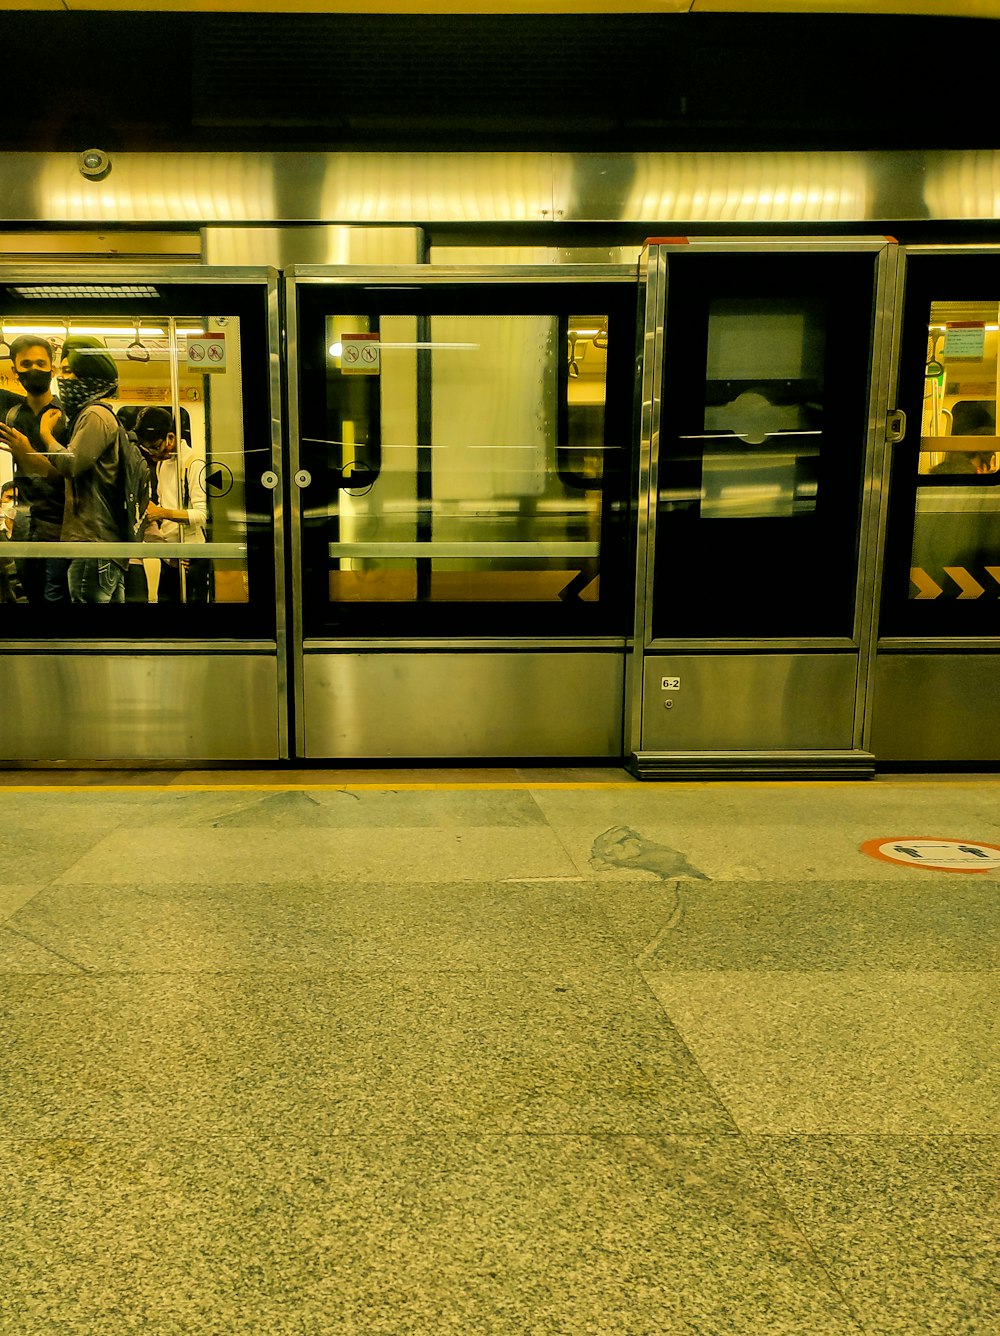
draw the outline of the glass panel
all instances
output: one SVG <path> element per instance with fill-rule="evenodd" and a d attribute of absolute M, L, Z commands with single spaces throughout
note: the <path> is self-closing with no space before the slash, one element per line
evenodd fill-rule
<path fill-rule="evenodd" d="M 230 315 L 188 314 L 175 308 L 137 317 L 99 308 L 56 315 L 51 299 L 2 317 L 0 327 L 9 357 L 1 377 L 0 482 L 5 484 L 6 569 L 0 599 L 22 607 L 5 629 L 14 636 L 264 634 L 274 621 L 271 522 L 247 480 L 247 455 L 259 453 L 258 479 L 270 456 L 266 392 L 252 391 L 252 410 L 263 418 L 248 431 L 244 351 L 264 361 L 263 301 L 258 297 L 258 319 L 250 319 L 238 298 Z"/>
<path fill-rule="evenodd" d="M 911 556 L 909 598 L 920 602 L 995 600 L 1000 592 L 1000 477 L 997 471 L 997 366 L 1000 349 L 998 302 L 932 302 L 927 330 L 927 351 Z"/>
<path fill-rule="evenodd" d="M 485 634 L 534 629 L 550 633 L 608 621 L 607 573 L 621 586 L 621 555 L 602 563 L 609 530 L 623 521 L 621 501 L 630 430 L 630 407 L 620 389 L 611 426 L 608 365 L 611 313 L 580 306 L 552 311 L 414 310 L 324 314 L 314 325 L 324 350 L 325 403 L 309 389 L 319 359 L 305 360 L 302 385 L 303 459 L 326 500 L 316 505 L 313 486 L 305 493 L 304 534 L 307 633 L 334 626 L 440 629 Z M 611 615 L 623 622 L 620 603 Z"/>
<path fill-rule="evenodd" d="M 851 636 L 853 628 L 861 486 L 865 445 L 874 258 L 870 256 L 762 256 L 674 258 L 670 262 L 658 485 L 652 631 L 653 639 Z"/>

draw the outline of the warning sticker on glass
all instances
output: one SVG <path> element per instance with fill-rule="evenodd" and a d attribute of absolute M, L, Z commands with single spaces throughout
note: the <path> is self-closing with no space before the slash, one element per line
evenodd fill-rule
<path fill-rule="evenodd" d="M 368 375 L 380 375 L 380 343 L 378 334 L 344 334 L 341 339 L 341 374 Z"/>
<path fill-rule="evenodd" d="M 906 866 L 963 873 L 985 873 L 1000 869 L 1000 846 L 977 841 L 920 836 L 905 836 L 888 839 L 883 837 L 865 841 L 860 847 L 863 852 L 877 859 Z"/>

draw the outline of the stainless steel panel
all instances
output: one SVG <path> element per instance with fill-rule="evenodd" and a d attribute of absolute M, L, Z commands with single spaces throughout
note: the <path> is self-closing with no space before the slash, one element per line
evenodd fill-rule
<path fill-rule="evenodd" d="M 921 762 L 984 761 L 998 763 L 1000 747 L 1000 653 L 930 654 L 877 654 L 871 703 L 871 749 L 879 761 L 917 761 Z"/>
<path fill-rule="evenodd" d="M 63 652 L 0 655 L 0 699 L 17 702 L 17 708 L 4 711 L 4 762 L 177 761 L 277 760 L 280 754 L 278 660 L 275 655 L 201 654 L 96 654 Z"/>
<path fill-rule="evenodd" d="M 304 659 L 305 755 L 310 758 L 367 758 L 382 759 L 503 757 L 618 757 L 622 755 L 623 662 L 621 653 L 390 653 L 306 654 Z"/>
<path fill-rule="evenodd" d="M 423 233 L 417 228 L 316 225 L 287 226 L 281 227 L 207 227 L 202 230 L 205 263 L 230 265 L 265 264 L 282 270 L 294 264 L 353 265 L 382 265 L 415 264 L 421 261 L 424 244 Z"/>
<path fill-rule="evenodd" d="M 112 153 L 112 172 L 99 183 L 80 176 L 76 152 L 8 153 L 0 157 L 0 192 L 9 224 L 133 227 L 171 225 L 235 227 L 242 223 L 421 224 L 430 221 L 464 223 L 550 223 L 596 221 L 699 224 L 832 224 L 889 218 L 922 220 L 994 219 L 1000 180 L 1000 150 L 910 152 L 586 153 L 472 152 Z"/>
<path fill-rule="evenodd" d="M 860 749 L 847 752 L 829 750 L 815 751 L 782 750 L 771 752 L 742 751 L 736 752 L 637 752 L 630 758 L 629 767 L 637 778 L 647 780 L 701 780 L 720 779 L 765 780 L 769 779 L 852 780 L 874 778 L 876 758 Z"/>
<path fill-rule="evenodd" d="M 858 657 L 854 652 L 819 655 L 647 655 L 644 662 L 641 751 L 754 751 L 820 749 L 851 750 Z M 680 688 L 663 690 L 662 678 L 679 678 Z"/>

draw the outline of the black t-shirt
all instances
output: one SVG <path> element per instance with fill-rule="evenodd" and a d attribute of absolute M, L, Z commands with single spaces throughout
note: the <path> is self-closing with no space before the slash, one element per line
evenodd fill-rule
<path fill-rule="evenodd" d="M 18 467 L 16 474 L 20 501 L 28 503 L 30 511 L 30 539 L 38 541 L 56 541 L 60 538 L 63 518 L 65 487 L 63 480 L 44 478 Z M 36 451 L 44 452 L 45 448 L 40 435 L 40 417 L 51 408 L 63 408 L 55 397 L 37 416 L 31 409 L 24 398 L 12 394 L 14 411 L 5 413 L 8 424 L 24 434 Z"/>
<path fill-rule="evenodd" d="M 0 388 L 0 413 L 5 418 L 10 409 L 26 402 L 23 396 L 8 390 Z"/>

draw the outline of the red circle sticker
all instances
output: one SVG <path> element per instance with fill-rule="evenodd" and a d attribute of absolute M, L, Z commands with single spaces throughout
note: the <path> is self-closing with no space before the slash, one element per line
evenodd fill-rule
<path fill-rule="evenodd" d="M 965 873 L 986 873 L 1000 868 L 1000 846 L 975 841 L 922 836 L 881 837 L 865 841 L 860 847 L 861 851 L 874 858 L 904 866 Z"/>

